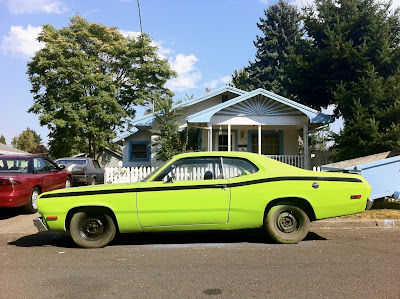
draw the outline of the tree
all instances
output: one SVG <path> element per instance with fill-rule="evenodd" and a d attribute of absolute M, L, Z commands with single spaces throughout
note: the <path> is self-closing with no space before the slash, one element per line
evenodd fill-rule
<path fill-rule="evenodd" d="M 118 129 L 129 128 L 129 120 L 135 116 L 135 105 L 146 105 L 153 98 L 157 99 L 173 94 L 163 86 L 174 74 L 166 60 L 160 58 L 148 35 L 142 34 L 136 38 L 125 38 L 116 27 L 109 27 L 96 23 L 89 23 L 79 15 L 70 19 L 69 26 L 58 30 L 50 25 L 45 25 L 37 40 L 45 44 L 44 48 L 38 51 L 28 64 L 28 74 L 32 87 L 31 91 L 34 95 L 34 104 L 28 111 L 39 115 L 40 125 L 48 127 L 50 151 L 53 157 L 67 156 L 86 151 L 91 157 L 98 157 L 103 149 L 109 146 Z"/>
<path fill-rule="evenodd" d="M 399 43 L 400 39 L 400 22 L 398 9 L 391 14 L 389 2 L 384 3 L 373 0 L 317 0 L 315 7 L 311 6 L 304 9 L 304 27 L 307 33 L 307 38 L 296 44 L 296 48 L 290 57 L 290 62 L 287 69 L 287 75 L 290 79 L 285 86 L 303 103 L 317 109 L 333 104 L 337 107 L 335 112 L 337 116 L 342 115 L 348 121 L 353 115 L 352 110 L 353 100 L 342 101 L 339 97 L 339 89 L 349 91 L 360 82 L 361 78 L 373 68 L 378 75 L 386 79 L 395 72 L 400 63 Z M 369 95 L 363 99 L 364 105 L 369 101 Z M 353 98 L 359 97 L 354 93 Z"/>
<path fill-rule="evenodd" d="M 158 125 L 160 129 L 158 130 L 150 130 L 156 135 L 156 139 L 152 146 L 156 149 L 155 151 L 157 155 L 157 160 L 166 161 L 168 160 L 178 153 L 182 153 L 186 152 L 188 143 L 188 131 L 185 129 L 183 133 L 179 132 L 180 124 L 177 119 L 182 114 L 179 108 L 173 108 L 173 99 L 169 98 L 158 103 L 159 111 L 156 112 L 155 120 Z"/>
<path fill-rule="evenodd" d="M 6 144 L 6 140 L 3 134 L 2 136 L 1 134 L 0 139 L 0 143 L 2 144 Z"/>
<path fill-rule="evenodd" d="M 21 150 L 32 153 L 32 152 L 39 144 L 35 142 L 35 136 L 33 132 L 28 128 L 28 129 L 23 131 L 18 137 L 14 137 L 12 143 L 13 147 L 14 147 Z"/>
<path fill-rule="evenodd" d="M 249 91 L 253 90 L 254 88 L 250 80 L 248 72 L 244 69 L 239 70 L 239 72 L 236 68 L 231 76 L 231 81 L 229 84 L 230 86 L 238 88 L 242 90 Z"/>
<path fill-rule="evenodd" d="M 245 69 L 248 74 L 251 85 L 255 88 L 263 88 L 284 96 L 288 96 L 288 91 L 282 86 L 282 82 L 286 79 L 286 74 L 284 70 L 288 62 L 288 58 L 290 51 L 301 38 L 304 32 L 300 29 L 301 16 L 296 7 L 282 0 L 279 0 L 279 2 L 268 7 L 268 9 L 264 10 L 265 18 L 261 18 L 257 26 L 262 32 L 263 36 L 257 36 L 254 44 L 257 49 L 255 62 L 250 63 L 250 66 Z"/>

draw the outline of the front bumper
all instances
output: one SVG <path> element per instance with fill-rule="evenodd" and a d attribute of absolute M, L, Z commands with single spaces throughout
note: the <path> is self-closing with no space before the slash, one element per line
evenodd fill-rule
<path fill-rule="evenodd" d="M 44 225 L 43 218 L 41 217 L 37 217 L 33 219 L 33 222 L 35 226 L 38 230 L 40 232 L 44 231 L 48 231 L 48 229 L 45 224 Z"/>
<path fill-rule="evenodd" d="M 366 205 L 366 209 L 364 210 L 369 210 L 371 209 L 374 202 L 374 199 L 372 199 L 368 198 L 367 201 Z"/>

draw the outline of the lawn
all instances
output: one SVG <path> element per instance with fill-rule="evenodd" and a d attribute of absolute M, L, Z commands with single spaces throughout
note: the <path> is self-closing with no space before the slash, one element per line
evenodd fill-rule
<path fill-rule="evenodd" d="M 339 217 L 337 218 L 346 219 L 400 219 L 400 200 L 388 200 L 379 200 L 375 201 L 373 205 L 371 210 L 365 211 L 361 213 Z"/>

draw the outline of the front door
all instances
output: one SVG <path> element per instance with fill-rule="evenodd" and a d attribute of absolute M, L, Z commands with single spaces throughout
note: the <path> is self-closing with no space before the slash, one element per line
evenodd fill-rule
<path fill-rule="evenodd" d="M 230 190 L 227 186 L 228 180 L 222 178 L 222 170 L 220 158 L 216 157 L 204 158 L 194 158 L 179 159 L 169 166 L 152 181 L 139 184 L 137 196 L 137 203 L 138 215 L 141 227 L 171 226 L 182 225 L 213 224 L 223 224 L 228 222 L 230 199 Z"/>

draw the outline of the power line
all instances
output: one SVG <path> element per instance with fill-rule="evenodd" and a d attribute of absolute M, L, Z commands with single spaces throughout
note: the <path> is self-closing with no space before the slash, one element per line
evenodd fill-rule
<path fill-rule="evenodd" d="M 143 34 L 142 25 L 141 15 L 140 8 L 139 0 L 137 0 L 138 9 L 139 17 L 140 24 L 141 34 Z"/>

